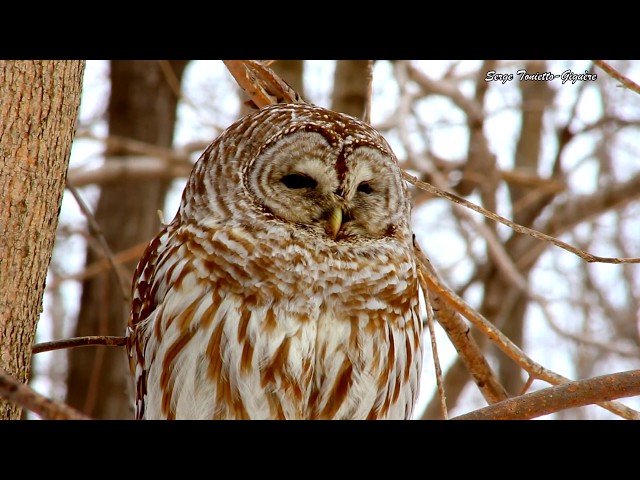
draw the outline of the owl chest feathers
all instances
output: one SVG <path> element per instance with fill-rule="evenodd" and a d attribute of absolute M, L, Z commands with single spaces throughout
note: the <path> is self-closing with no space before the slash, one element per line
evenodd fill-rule
<path fill-rule="evenodd" d="M 147 417 L 168 418 L 407 418 L 415 401 L 421 361 L 419 348 L 421 328 L 416 297 L 415 267 L 409 257 L 399 262 L 402 252 L 354 246 L 351 251 L 324 251 L 293 241 L 278 249 L 240 229 L 217 230 L 213 237 L 202 238 L 192 232 L 176 239 L 175 248 L 188 248 L 194 254 L 181 264 L 164 264 L 159 256 L 158 271 L 170 287 L 160 286 L 155 294 L 159 301 L 148 327 L 147 358 L 156 358 L 148 373 Z M 394 262 L 384 261 L 395 254 Z"/>

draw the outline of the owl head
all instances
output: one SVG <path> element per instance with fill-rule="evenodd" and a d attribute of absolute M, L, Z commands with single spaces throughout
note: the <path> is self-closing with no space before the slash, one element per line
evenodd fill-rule
<path fill-rule="evenodd" d="M 385 139 L 369 125 L 353 117 L 308 104 L 276 104 L 247 115 L 226 129 L 204 153 L 195 166 L 185 192 L 179 214 L 185 216 L 201 215 L 200 220 L 209 224 L 235 222 L 273 222 L 282 226 L 324 241 L 345 243 L 367 239 L 375 240 L 395 236 L 410 237 L 410 205 L 407 192 L 396 157 Z M 195 201 L 199 208 L 189 208 Z"/>

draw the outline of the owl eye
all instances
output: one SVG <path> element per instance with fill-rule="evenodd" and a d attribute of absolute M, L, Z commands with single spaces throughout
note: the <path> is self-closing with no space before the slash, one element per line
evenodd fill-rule
<path fill-rule="evenodd" d="M 281 178 L 281 182 L 288 188 L 293 189 L 298 189 L 307 188 L 314 189 L 317 185 L 317 181 L 311 177 L 301 174 L 288 174 Z"/>
<path fill-rule="evenodd" d="M 357 186 L 357 191 L 360 192 L 367 194 L 371 194 L 373 191 L 373 189 L 369 182 L 362 182 Z"/>

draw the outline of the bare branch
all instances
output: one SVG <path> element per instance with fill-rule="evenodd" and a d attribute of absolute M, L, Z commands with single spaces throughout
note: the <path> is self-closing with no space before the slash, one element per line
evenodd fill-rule
<path fill-rule="evenodd" d="M 591 339 L 585 335 L 581 335 L 569 332 L 560 327 L 549 313 L 547 308 L 541 303 L 541 299 L 537 298 L 538 303 L 541 308 L 544 317 L 552 331 L 553 331 L 560 336 L 571 340 L 579 344 L 590 346 L 611 353 L 624 357 L 636 359 L 638 358 L 638 353 L 637 349 L 630 349 L 626 350 L 614 345 Z M 601 292 L 596 293 L 602 298 Z M 599 298 L 600 301 L 605 299 Z M 608 317 L 612 319 L 616 317 Z"/>
<path fill-rule="evenodd" d="M 508 398 L 508 394 L 500 383 L 487 362 L 479 346 L 470 334 L 468 326 L 460 317 L 456 310 L 450 306 L 449 302 L 443 301 L 441 294 L 429 287 L 430 282 L 440 282 L 435 271 L 415 240 L 414 243 L 414 250 L 420 266 L 421 273 L 419 277 L 423 291 L 429 293 L 429 298 L 438 321 L 445 331 L 482 394 L 488 403 L 495 403 Z"/>
<path fill-rule="evenodd" d="M 301 97 L 269 68 L 257 61 L 253 60 L 226 60 L 224 63 L 231 74 L 256 107 L 259 108 L 276 103 L 304 103 Z"/>
<path fill-rule="evenodd" d="M 367 80 L 365 108 L 364 107 L 363 119 L 366 124 L 371 124 L 371 108 L 373 88 L 373 72 L 374 60 L 368 60 L 367 75 Z"/>
<path fill-rule="evenodd" d="M 592 60 L 594 64 L 601 68 L 603 70 L 610 76 L 621 83 L 625 87 L 630 90 L 636 93 L 640 94 L 640 86 L 614 68 L 603 60 Z"/>
<path fill-rule="evenodd" d="M 526 234 L 538 239 L 553 243 L 553 244 L 570 252 L 591 263 L 595 262 L 616 264 L 627 263 L 640 263 L 640 257 L 623 258 L 613 257 L 600 257 L 581 250 L 551 236 L 515 223 L 503 217 L 481 207 L 463 198 L 451 193 L 447 192 L 425 182 L 420 181 L 415 177 L 403 171 L 403 177 L 410 183 L 439 197 L 446 199 L 475 211 L 493 220 L 508 226 L 518 233 Z"/>
<path fill-rule="evenodd" d="M 498 173 L 501 179 L 510 184 L 514 185 L 542 190 L 549 193 L 559 193 L 564 191 L 568 188 L 566 182 L 561 179 L 547 178 L 543 178 L 535 173 L 532 173 L 523 169 L 515 168 L 511 170 L 498 170 Z"/>
<path fill-rule="evenodd" d="M 427 323 L 430 336 L 432 353 L 436 373 L 437 387 L 439 395 L 442 415 L 444 419 L 448 419 L 448 414 L 446 402 L 446 397 L 443 385 L 442 372 L 439 358 L 437 350 L 437 345 L 433 317 L 433 313 L 429 296 L 429 290 L 423 290 L 426 305 L 427 317 Z M 421 271 L 418 271 L 419 276 L 422 277 Z M 424 279 L 421 278 L 420 282 L 423 283 Z"/>
<path fill-rule="evenodd" d="M 183 177 L 187 178 L 193 167 L 192 154 L 203 151 L 211 142 L 207 140 L 194 141 L 178 148 L 170 148 L 162 147 L 142 141 L 115 135 L 111 135 L 105 138 L 89 135 L 84 136 L 106 144 L 105 155 L 110 156 L 109 161 L 98 167 L 89 169 L 84 166 L 69 169 L 67 177 L 67 183 L 77 188 L 90 184 L 104 184 L 130 178 L 170 179 Z"/>
<path fill-rule="evenodd" d="M 0 397 L 36 414 L 44 419 L 53 420 L 89 420 L 91 419 L 78 411 L 62 403 L 47 398 L 41 395 L 28 386 L 20 382 L 4 372 L 0 369 Z"/>
<path fill-rule="evenodd" d="M 47 289 L 50 290 L 56 289 L 63 282 L 72 280 L 81 281 L 91 278 L 101 273 L 112 269 L 111 265 L 107 259 L 103 258 L 87 266 L 81 271 L 73 274 L 65 275 L 57 275 L 52 281 L 47 283 Z M 122 264 L 137 260 L 142 256 L 149 242 L 144 241 L 114 255 L 114 261 L 118 264 Z M 162 216 L 159 221 L 163 222 Z"/>
<path fill-rule="evenodd" d="M 462 178 L 454 188 L 460 195 L 468 195 L 478 187 L 484 205 L 491 210 L 496 210 L 496 193 L 499 183 L 499 178 L 496 167 L 496 156 L 491 150 L 484 132 L 484 117 L 483 108 L 485 96 L 490 84 L 485 81 L 486 72 L 494 69 L 497 62 L 490 60 L 485 60 L 477 75 L 474 101 L 481 110 L 481 118 L 468 117 L 467 122 L 469 133 L 469 142 L 467 150 L 467 158 L 462 169 Z M 480 183 L 473 181 L 473 177 L 481 177 Z M 489 228 L 495 229 L 495 225 L 491 224 Z"/>
<path fill-rule="evenodd" d="M 139 179 L 163 179 L 188 178 L 193 166 L 191 163 L 170 163 L 154 157 L 121 157 L 113 159 L 97 168 L 89 170 L 83 167 L 70 169 L 67 180 L 68 184 L 76 188 L 92 184 L 97 184 L 101 185 L 118 182 L 122 180 L 134 178 Z"/>
<path fill-rule="evenodd" d="M 67 187 L 74 197 L 78 205 L 86 217 L 90 229 L 97 238 L 102 248 L 103 252 L 113 269 L 117 284 L 119 285 L 125 303 L 128 303 L 130 299 L 129 289 L 125 284 L 123 279 L 125 278 L 121 265 L 115 261 L 113 253 L 109 247 L 101 229 L 92 213 L 79 194 L 75 187 L 67 184 Z"/>
<path fill-rule="evenodd" d="M 416 84 L 420 86 L 424 94 L 431 94 L 445 96 L 452 100 L 455 105 L 465 113 L 470 123 L 481 123 L 483 119 L 482 107 L 474 100 L 467 98 L 452 82 L 446 81 L 433 80 L 408 62 L 406 62 L 406 67 L 410 77 Z"/>
<path fill-rule="evenodd" d="M 85 337 L 76 337 L 68 339 L 35 344 L 32 348 L 32 353 L 36 354 L 44 352 L 77 347 L 100 345 L 105 346 L 126 346 L 126 337 L 114 336 L 87 336 Z"/>
<path fill-rule="evenodd" d="M 454 420 L 526 420 L 554 413 L 562 410 L 609 401 L 615 399 L 640 395 L 640 370 L 631 370 L 567 383 L 557 386 L 546 388 L 532 393 L 509 399 L 469 413 L 452 418 Z"/>
<path fill-rule="evenodd" d="M 171 63 L 167 60 L 158 60 L 158 63 L 168 85 L 173 92 L 177 99 L 182 99 L 183 97 L 181 90 L 180 81 L 177 77 L 172 67 Z"/>
<path fill-rule="evenodd" d="M 196 152 L 200 152 L 208 146 L 211 142 L 210 140 L 196 140 L 179 147 L 163 147 L 158 145 L 135 139 L 117 135 L 110 135 L 105 138 L 99 137 L 95 137 L 96 140 L 103 141 L 106 145 L 106 156 L 135 155 L 154 157 L 170 162 L 191 164 L 190 155 Z M 223 127 L 216 127 L 215 131 L 222 131 Z"/>
<path fill-rule="evenodd" d="M 594 193 L 586 195 L 575 195 L 554 207 L 548 219 L 542 224 L 536 226 L 541 230 L 547 231 L 557 236 L 573 228 L 578 224 L 614 208 L 618 208 L 632 201 L 640 198 L 640 174 L 636 174 L 628 180 L 601 186 Z M 574 253 L 589 262 L 617 263 L 640 263 L 640 258 L 635 257 L 615 259 L 596 257 L 574 247 L 566 248 L 564 243 L 536 230 L 532 230 L 536 235 L 531 234 L 533 238 L 548 240 L 544 237 L 553 238 L 552 243 Z M 516 264 L 521 268 L 534 262 L 547 245 L 529 242 L 521 245 L 520 251 Z M 513 229 L 522 233 L 528 233 L 526 228 L 519 226 L 520 230 Z"/>
<path fill-rule="evenodd" d="M 535 378 L 530 375 L 529 376 L 527 380 L 520 393 L 520 395 L 524 395 L 530 388 L 535 380 Z"/>

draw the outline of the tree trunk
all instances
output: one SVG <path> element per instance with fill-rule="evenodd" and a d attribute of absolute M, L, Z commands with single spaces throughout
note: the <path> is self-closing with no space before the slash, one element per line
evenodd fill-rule
<path fill-rule="evenodd" d="M 332 98 L 332 110 L 350 115 L 362 119 L 367 102 L 369 79 L 369 60 L 337 60 L 334 76 L 334 88 Z"/>
<path fill-rule="evenodd" d="M 170 147 L 172 143 L 178 97 L 173 88 L 179 86 L 187 61 L 126 61 L 111 61 L 111 93 L 108 110 L 110 135 L 123 137 L 163 147 Z M 95 419 L 132 419 L 132 384 L 124 349 L 97 347 L 73 349 L 69 351 L 69 362 L 67 403 Z M 163 210 L 165 195 L 170 184 L 167 180 L 148 181 L 130 179 L 102 186 L 95 217 L 111 250 L 115 253 L 148 241 L 161 229 L 157 209 Z M 106 272 L 84 282 L 79 315 L 75 335 L 124 335 L 129 306 L 124 300 L 113 272 Z M 126 160 L 126 152 L 107 151 L 106 161 Z M 127 276 L 125 284 L 129 288 L 136 261 L 123 265 Z M 87 266 L 100 259 L 102 254 L 88 249 L 86 262 Z"/>
<path fill-rule="evenodd" d="M 29 380 L 31 365 L 31 349 L 42 304 L 47 271 L 51 258 L 81 93 L 85 61 L 0 61 L 0 206 L 0 318 L 0 369 L 25 383 Z M 21 409 L 0 400 L 0 419 L 20 419 Z"/>

